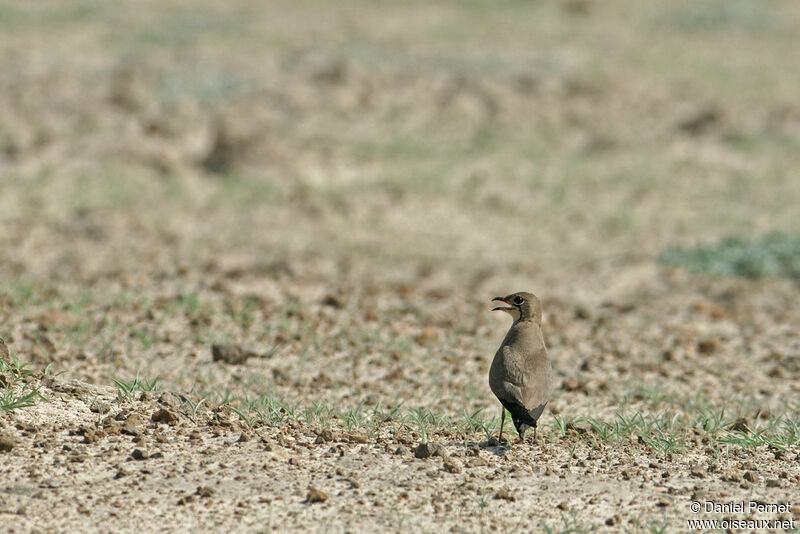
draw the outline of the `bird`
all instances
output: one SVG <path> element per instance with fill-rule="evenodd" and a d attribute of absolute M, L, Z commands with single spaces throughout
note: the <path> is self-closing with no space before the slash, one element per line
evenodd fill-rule
<path fill-rule="evenodd" d="M 511 315 L 513 322 L 495 355 L 489 371 L 489 384 L 492 391 L 503 406 L 500 431 L 498 440 L 501 444 L 506 409 L 510 414 L 522 444 L 526 430 L 533 428 L 535 442 L 537 423 L 551 397 L 553 381 L 552 367 L 548 357 L 541 327 L 542 315 L 542 307 L 540 301 L 534 294 L 527 292 L 516 292 L 503 297 L 494 297 L 492 301 L 500 301 L 508 305 L 495 307 L 492 311 L 503 311 Z"/>

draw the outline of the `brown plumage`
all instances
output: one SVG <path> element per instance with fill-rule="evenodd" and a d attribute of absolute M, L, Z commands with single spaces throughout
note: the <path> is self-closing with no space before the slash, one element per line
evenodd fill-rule
<path fill-rule="evenodd" d="M 493 359 L 489 374 L 489 386 L 503 406 L 499 439 L 501 442 L 506 409 L 510 412 L 521 442 L 528 428 L 533 428 L 535 441 L 537 423 L 550 397 L 553 381 L 551 364 L 548 358 L 541 327 L 542 314 L 541 305 L 537 297 L 531 293 L 519 292 L 503 297 L 495 297 L 492 301 L 500 301 L 509 305 L 494 308 L 493 311 L 504 311 L 510 314 L 514 321 Z"/>
<path fill-rule="evenodd" d="M 1 336 L 0 339 L 0 359 L 7 360 L 8 360 L 9 356 L 9 353 L 8 348 L 3 338 Z"/>

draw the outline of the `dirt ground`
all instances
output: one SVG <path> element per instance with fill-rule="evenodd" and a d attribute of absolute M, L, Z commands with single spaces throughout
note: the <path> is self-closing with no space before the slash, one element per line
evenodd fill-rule
<path fill-rule="evenodd" d="M 796 54 L 800 7 L 796 2 L 564 0 L 483 2 L 214 2 L 62 0 L 30 4 L 0 1 L 0 334 L 24 368 L 0 372 L 0 530 L 7 532 L 487 532 L 684 532 L 692 519 L 769 519 L 800 527 L 800 288 L 796 279 L 717 277 L 660 264 L 664 249 L 800 228 L 800 77 L 786 60 Z M 490 298 L 515 291 L 534 291 L 543 302 L 545 335 L 558 383 L 535 442 L 500 444 L 495 440 L 501 411 L 487 384 L 489 364 L 510 320 L 490 312 Z M 692 512 L 692 502 L 793 504 L 784 511 Z M 14 409 L 9 403 L 30 393 L 33 405 Z"/>

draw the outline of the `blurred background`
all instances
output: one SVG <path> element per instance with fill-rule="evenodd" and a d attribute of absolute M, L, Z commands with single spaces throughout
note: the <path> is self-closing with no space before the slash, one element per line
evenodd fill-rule
<path fill-rule="evenodd" d="M 178 387 L 226 398 L 229 390 L 294 396 L 306 386 L 317 392 L 360 376 L 365 383 L 341 395 L 396 400 L 403 394 L 373 385 L 370 378 L 416 367 L 432 380 L 456 366 L 467 366 L 463 391 L 448 383 L 426 403 L 454 397 L 489 407 L 482 376 L 506 323 L 487 314 L 489 298 L 517 290 L 533 290 L 544 299 L 549 343 L 567 375 L 593 350 L 658 357 L 673 345 L 690 347 L 710 331 L 654 331 L 647 347 L 637 349 L 613 339 L 590 347 L 564 329 L 605 309 L 647 308 L 627 331 L 632 343 L 664 315 L 691 314 L 695 295 L 711 295 L 727 307 L 732 294 L 790 305 L 797 296 L 800 248 L 793 234 L 800 222 L 800 72 L 794 66 L 800 5 L 790 0 L 626 1 L 581 0 L 396 2 L 359 0 L 250 2 L 60 0 L 0 3 L 0 264 L 3 332 L 13 339 L 18 353 L 71 370 L 88 381 L 141 372 Z M 256 360 L 253 375 L 208 370 L 211 342 L 240 342 L 277 356 Z"/>
<path fill-rule="evenodd" d="M 111 524 L 122 531 L 157 522 L 160 529 L 343 531 L 452 531 L 645 532 L 685 531 L 689 517 L 688 502 L 798 502 L 800 423 L 800 89 L 798 0 L 226 0 L 35 0 L 0 0 L 0 333 L 10 348 L 9 363 L 0 358 L 0 501 L 12 528 L 85 531 Z M 492 296 L 534 291 L 544 303 L 543 330 L 556 377 L 553 397 L 540 421 L 537 442 L 505 449 L 487 446 L 500 424 L 500 406 L 487 385 L 488 366 L 510 323 L 507 315 L 490 312 Z M 411 460 L 418 444 L 429 440 L 447 447 L 442 459 Z"/>

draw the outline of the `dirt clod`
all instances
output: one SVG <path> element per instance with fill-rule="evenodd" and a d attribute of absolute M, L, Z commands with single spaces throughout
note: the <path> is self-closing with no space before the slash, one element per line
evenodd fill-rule
<path fill-rule="evenodd" d="M 697 478 L 705 478 L 708 474 L 706 469 L 702 467 L 695 467 L 690 470 L 690 472 L 691 476 Z"/>
<path fill-rule="evenodd" d="M 328 495 L 320 490 L 316 488 L 312 487 L 309 491 L 306 498 L 307 503 L 319 503 L 324 502 L 328 499 Z"/>
<path fill-rule="evenodd" d="M 346 437 L 348 442 L 352 443 L 361 444 L 369 443 L 369 439 L 367 435 L 361 432 L 349 432 Z"/>
<path fill-rule="evenodd" d="M 127 476 L 130 475 L 130 472 L 121 468 L 119 468 L 114 476 L 115 479 L 119 479 Z"/>
<path fill-rule="evenodd" d="M 10 435 L 6 434 L 0 434 L 0 452 L 8 452 L 12 450 L 15 445 L 15 441 Z"/>
<path fill-rule="evenodd" d="M 516 501 L 516 497 L 509 488 L 503 488 L 498 490 L 494 496 L 495 499 L 504 500 L 512 502 Z"/>
<path fill-rule="evenodd" d="M 414 453 L 416 458 L 422 459 L 427 458 L 434 456 L 444 456 L 445 454 L 444 448 L 439 444 L 430 441 L 421 443 L 416 447 Z"/>
<path fill-rule="evenodd" d="M 163 408 L 157 410 L 152 414 L 151 419 L 155 422 L 161 423 L 165 423 L 170 425 L 174 425 L 178 422 L 178 417 L 174 413 L 167 409 Z"/>
<path fill-rule="evenodd" d="M 121 432 L 133 436 L 139 436 L 142 432 L 141 427 L 143 426 L 143 422 L 140 417 L 136 414 L 130 414 L 125 420 L 121 428 Z"/>
<path fill-rule="evenodd" d="M 213 344 L 211 348 L 212 356 L 212 361 L 221 361 L 233 365 L 245 363 L 249 358 L 251 358 L 258 356 L 255 352 L 247 350 L 238 345 L 232 344 Z"/>
<path fill-rule="evenodd" d="M 697 349 L 698 353 L 706 355 L 712 354 L 716 351 L 720 344 L 719 339 L 715 338 L 709 338 L 711 339 L 702 340 L 697 343 Z"/>
<path fill-rule="evenodd" d="M 453 460 L 449 458 L 445 458 L 444 463 L 443 461 L 443 466 L 446 471 L 450 473 L 455 474 L 461 473 L 462 470 L 459 464 Z"/>

